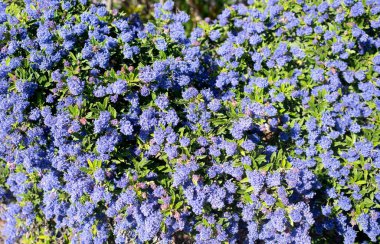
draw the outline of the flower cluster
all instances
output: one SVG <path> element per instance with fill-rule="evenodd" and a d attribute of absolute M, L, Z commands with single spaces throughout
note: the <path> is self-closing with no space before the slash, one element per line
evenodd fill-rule
<path fill-rule="evenodd" d="M 376 0 L 348 0 L 320 1 L 286 0 L 250 1 L 227 7 L 216 19 L 201 21 L 188 34 L 185 27 L 190 18 L 185 12 L 175 10 L 173 1 L 155 5 L 154 19 L 144 24 L 137 15 L 109 13 L 103 5 L 92 5 L 86 0 L 24 0 L 24 3 L 0 4 L 0 217 L 5 223 L 3 234 L 8 244 L 23 240 L 35 242 L 71 243 L 153 243 L 254 243 L 258 242 L 281 243 L 341 242 L 352 243 L 359 241 L 378 242 L 380 234 L 380 3 Z"/>

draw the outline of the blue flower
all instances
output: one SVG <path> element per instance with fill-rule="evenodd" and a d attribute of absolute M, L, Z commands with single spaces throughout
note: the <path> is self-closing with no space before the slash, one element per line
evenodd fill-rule
<path fill-rule="evenodd" d="M 71 93 L 71 94 L 76 95 L 80 95 L 84 89 L 85 83 L 78 78 L 79 77 L 74 76 L 67 78 L 67 84 L 69 89 Z"/>
<path fill-rule="evenodd" d="M 163 110 L 167 108 L 169 104 L 169 101 L 167 96 L 163 94 L 159 96 L 158 96 L 155 101 L 155 103 L 159 108 Z"/>
<path fill-rule="evenodd" d="M 122 134 L 127 135 L 127 136 L 132 135 L 133 131 L 134 131 L 133 128 L 133 124 L 132 126 L 131 122 L 124 118 L 120 120 L 120 130 Z"/>
<path fill-rule="evenodd" d="M 351 202 L 349 198 L 345 196 L 340 196 L 338 200 L 338 206 L 342 209 L 346 211 L 352 210 L 351 209 L 352 207 Z"/>
<path fill-rule="evenodd" d="M 94 122 L 94 133 L 99 133 L 106 130 L 109 126 L 109 123 L 111 118 L 111 114 L 107 111 L 102 111 L 99 116 Z"/>
<path fill-rule="evenodd" d="M 165 51 L 167 48 L 167 44 L 165 40 L 161 38 L 160 38 L 155 41 L 156 47 L 158 50 Z"/>
<path fill-rule="evenodd" d="M 215 41 L 219 39 L 221 35 L 219 30 L 212 30 L 209 35 L 210 39 L 213 41 Z"/>
<path fill-rule="evenodd" d="M 356 17 L 360 16 L 364 14 L 364 7 L 362 3 L 362 2 L 358 1 L 360 2 L 355 3 L 351 8 L 351 15 L 352 17 Z"/>

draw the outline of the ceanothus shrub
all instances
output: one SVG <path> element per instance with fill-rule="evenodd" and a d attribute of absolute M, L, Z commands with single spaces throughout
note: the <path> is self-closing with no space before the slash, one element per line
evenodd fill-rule
<path fill-rule="evenodd" d="M 0 171 L 1 218 L 4 222 L 3 235 L 7 244 L 22 241 L 36 243 L 185 243 L 249 243 L 266 242 L 273 243 L 378 242 L 380 232 L 380 99 L 380 2 L 376 0 L 356 1 L 352 0 L 318 1 L 288 0 L 248 1 L 247 5 L 240 4 L 227 7 L 215 20 L 200 21 L 189 35 L 184 26 L 189 20 L 188 14 L 175 9 L 172 1 L 156 5 L 152 22 L 144 23 L 136 15 L 126 16 L 122 13 L 109 13 L 103 5 L 91 5 L 85 0 L 26 0 L 22 3 L 0 4 Z"/>

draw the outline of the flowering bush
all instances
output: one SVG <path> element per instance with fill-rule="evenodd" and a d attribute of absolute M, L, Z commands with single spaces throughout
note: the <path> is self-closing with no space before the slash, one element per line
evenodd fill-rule
<path fill-rule="evenodd" d="M 138 242 L 254 243 L 260 241 L 277 243 L 344 242 L 379 241 L 380 219 L 380 3 L 376 0 L 356 1 L 352 0 L 320 1 L 287 0 L 251 1 L 226 8 L 215 21 L 203 21 L 187 35 L 183 25 L 190 19 L 185 12 L 174 10 L 172 1 L 156 5 L 153 22 L 142 23 L 136 15 L 109 14 L 104 6 L 89 5 L 86 0 L 25 0 L 24 3 L 0 4 L 0 194 L 6 243 L 13 243 L 19 240 L 43 243 L 117 243 Z"/>

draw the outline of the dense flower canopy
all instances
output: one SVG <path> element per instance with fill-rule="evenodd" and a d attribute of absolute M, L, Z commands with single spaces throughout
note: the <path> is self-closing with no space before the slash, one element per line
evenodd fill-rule
<path fill-rule="evenodd" d="M 126 16 L 122 13 L 109 13 L 103 5 L 92 5 L 85 0 L 26 0 L 22 3 L 0 4 L 0 189 L 1 217 L 5 223 L 3 231 L 7 244 L 21 240 L 81 243 L 175 242 L 218 243 L 254 243 L 260 241 L 276 243 L 345 242 L 380 241 L 380 2 L 376 0 L 339 0 L 331 1 L 275 0 L 252 1 L 227 7 L 215 20 L 203 20 L 187 35 L 184 25 L 190 20 L 187 14 L 175 8 L 172 0 L 155 6 L 154 20 L 144 24 L 137 15 Z"/>

